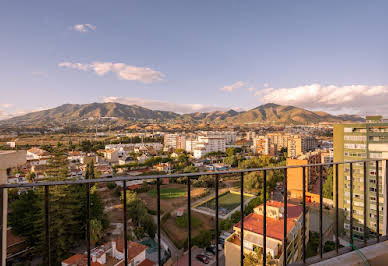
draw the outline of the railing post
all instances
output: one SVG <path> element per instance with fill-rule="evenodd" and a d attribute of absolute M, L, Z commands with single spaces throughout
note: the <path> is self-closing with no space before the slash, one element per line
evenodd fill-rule
<path fill-rule="evenodd" d="M 323 224 L 323 183 L 323 167 L 321 164 L 320 169 L 320 176 L 319 174 L 320 182 L 320 197 L 319 216 L 319 227 L 320 241 L 319 245 L 320 255 L 320 259 L 322 259 L 323 255 L 323 228 L 322 230 Z"/>
<path fill-rule="evenodd" d="M 339 208 L 338 203 L 339 205 L 338 194 L 338 188 L 339 180 L 338 168 L 339 168 L 337 163 L 335 166 L 336 173 L 335 178 L 336 185 L 335 192 L 335 202 L 336 207 L 335 211 L 336 221 L 336 236 L 335 234 L 336 242 L 336 252 L 338 255 L 339 251 Z"/>
<path fill-rule="evenodd" d="M 380 238 L 379 236 L 380 232 L 380 227 L 379 229 L 380 224 L 380 220 L 379 203 L 379 167 L 378 160 L 376 160 L 376 173 L 375 171 L 376 177 L 376 215 L 377 219 L 376 220 L 376 228 L 377 238 L 377 242 L 379 242 Z"/>
<path fill-rule="evenodd" d="M 266 225 L 267 215 L 266 208 L 267 202 L 266 204 L 267 198 L 266 199 L 267 189 L 267 172 L 265 169 L 263 172 L 263 185 L 264 189 L 263 200 L 263 238 L 263 265 L 265 266 L 266 264 L 266 254 L 267 256 L 266 247 L 266 238 L 267 234 L 266 229 Z"/>
<path fill-rule="evenodd" d="M 284 168 L 284 213 L 283 217 L 284 221 L 284 229 L 283 227 L 284 232 L 283 237 L 284 237 L 284 241 L 283 246 L 284 244 L 283 252 L 284 254 L 283 259 L 284 257 L 283 265 L 286 266 L 287 264 L 287 198 L 288 194 L 287 189 L 287 168 Z"/>
<path fill-rule="evenodd" d="M 188 198 L 188 261 L 188 265 L 191 266 L 191 195 L 190 180 L 190 176 L 187 176 L 187 180 Z"/>
<path fill-rule="evenodd" d="M 303 263 L 306 263 L 306 194 L 305 196 L 306 188 L 306 167 L 303 167 L 303 189 L 303 215 L 302 234 L 302 238 L 303 244 L 302 242 L 303 248 Z"/>
<path fill-rule="evenodd" d="M 160 178 L 158 178 L 157 181 L 157 226 L 158 248 L 158 265 L 161 265 L 161 232 L 160 215 Z"/>
<path fill-rule="evenodd" d="M 216 193 L 215 197 L 216 201 L 216 266 L 220 265 L 219 264 L 219 252 L 218 248 L 219 228 L 219 224 L 218 226 L 219 220 L 219 209 L 218 194 L 219 190 L 218 186 L 219 180 L 219 176 L 220 175 L 216 174 L 215 193 Z"/>
<path fill-rule="evenodd" d="M 86 185 L 86 198 L 87 202 L 86 204 L 87 212 L 86 210 L 87 226 L 86 230 L 87 238 L 87 256 L 88 266 L 92 265 L 91 264 L 91 260 L 90 243 L 90 185 L 88 182 Z"/>
<path fill-rule="evenodd" d="M 363 240 L 365 247 L 367 244 L 367 207 L 367 197 L 368 193 L 367 184 L 367 162 L 364 162 L 363 172 L 364 176 L 363 178 L 364 182 L 364 222 L 363 229 L 364 233 Z"/>
<path fill-rule="evenodd" d="M 388 236 L 388 160 L 385 160 L 385 181 L 384 181 L 385 186 L 384 197 L 385 195 L 384 201 L 385 219 L 385 235 Z"/>
<path fill-rule="evenodd" d="M 0 263 L 5 264 L 6 262 L 7 261 L 3 260 L 4 253 L 6 257 L 6 251 L 5 253 L 3 247 L 3 243 L 6 243 L 6 241 L 3 241 L 6 236 L 5 234 L 4 227 L 4 193 L 5 188 L 1 188 L 0 191 L 0 201 L 1 199 L 0 208 L 0 213 L 1 229 L 0 227 L 1 232 L 0 249 Z"/>
<path fill-rule="evenodd" d="M 45 232 L 46 246 L 46 250 L 47 262 L 49 266 L 51 265 L 51 253 L 50 234 L 50 222 L 49 211 L 50 207 L 49 200 L 49 187 L 47 184 L 45 187 Z"/>
<path fill-rule="evenodd" d="M 243 266 L 244 262 L 244 247 L 243 243 L 244 239 L 244 187 L 244 174 L 245 173 L 241 172 L 240 181 L 240 195 L 241 193 L 240 201 L 241 219 L 241 235 L 240 239 L 241 243 L 240 250 L 240 265 Z M 217 248 L 218 250 L 218 247 Z"/>
<path fill-rule="evenodd" d="M 354 246 L 352 245 L 354 244 L 353 237 L 353 165 L 354 164 L 350 163 L 350 242 L 353 250 Z"/>
<path fill-rule="evenodd" d="M 128 254 L 127 237 L 127 194 L 127 189 L 126 182 L 127 181 L 123 180 L 123 215 L 124 233 L 124 257 L 125 265 L 128 265 Z"/>

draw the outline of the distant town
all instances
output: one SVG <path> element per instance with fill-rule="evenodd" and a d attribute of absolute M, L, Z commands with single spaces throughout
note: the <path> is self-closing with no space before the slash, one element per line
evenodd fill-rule
<path fill-rule="evenodd" d="M 367 122 L 305 125 L 267 126 L 246 129 L 236 128 L 221 130 L 199 130 L 171 132 L 139 129 L 113 130 L 71 133 L 55 132 L 7 132 L 0 136 L 0 144 L 3 151 L 25 151 L 25 163 L 7 170 L 7 183 L 20 184 L 66 180 L 79 180 L 95 178 L 110 178 L 122 176 L 144 176 L 195 173 L 214 173 L 241 169 L 318 164 L 349 160 L 388 157 L 387 137 L 388 123 L 379 116 L 365 118 Z M 240 261 L 241 232 L 240 191 L 240 175 L 230 174 L 222 175 L 219 185 L 219 242 L 215 243 L 215 175 L 200 175 L 191 179 L 191 197 L 192 255 L 195 261 L 194 265 L 215 264 L 216 248 L 220 249 L 220 259 L 227 265 L 238 265 Z M 119 181 L 93 184 L 91 200 L 92 261 L 98 265 L 118 265 L 124 261 L 123 218 L 123 183 Z M 29 188 L 9 189 L 8 240 L 7 258 L 9 262 L 38 264 L 45 261 L 43 240 L 39 230 L 42 226 L 43 204 L 43 190 L 38 187 L 33 189 Z M 52 260 L 62 265 L 82 265 L 87 261 L 85 241 L 85 211 L 83 190 L 72 186 L 52 188 L 51 205 L 52 240 L 61 243 L 52 247 Z M 156 180 L 150 178 L 126 182 L 128 217 L 128 260 L 135 265 L 155 265 L 158 260 L 156 228 L 157 203 Z M 187 202 L 187 178 L 163 178 L 160 191 L 162 260 L 165 265 L 185 265 L 187 258 L 187 227 L 188 223 Z M 325 253 L 335 249 L 335 234 L 333 167 L 328 165 L 308 167 L 305 173 L 306 183 L 305 197 L 307 206 L 306 242 L 308 258 L 317 255 L 319 250 L 319 218 L 320 190 L 323 194 L 323 246 Z M 263 175 L 257 171 L 244 175 L 244 265 L 255 265 L 262 263 L 263 209 Z M 267 261 L 277 265 L 282 264 L 283 258 L 284 178 L 282 170 L 268 171 L 267 181 Z M 294 244 L 287 246 L 288 264 L 302 260 L 302 228 L 303 168 L 289 168 L 287 175 L 287 241 Z M 342 210 L 341 245 L 345 246 L 349 238 L 349 189 L 348 180 L 349 167 L 340 167 L 339 178 L 339 206 Z M 364 241 L 363 197 L 354 191 L 354 237 Z M 369 197 L 368 237 L 372 237 L 376 232 L 374 196 Z M 369 173 L 371 194 L 374 190 L 375 163 L 371 163 Z M 362 171 L 356 170 L 354 176 L 361 176 L 353 182 L 354 187 L 362 186 Z M 383 212 L 380 212 L 380 232 L 384 231 Z M 57 213 L 57 208 L 61 209 L 65 214 Z"/>

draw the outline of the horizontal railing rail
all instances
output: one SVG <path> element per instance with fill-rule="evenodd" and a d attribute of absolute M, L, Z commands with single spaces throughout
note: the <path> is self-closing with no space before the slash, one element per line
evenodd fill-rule
<path fill-rule="evenodd" d="M 301 264 L 307 264 L 325 259 L 327 254 L 337 256 L 345 250 L 339 248 L 339 205 L 338 196 L 339 176 L 338 165 L 350 165 L 350 229 L 350 243 L 352 248 L 346 252 L 351 251 L 357 245 L 353 243 L 353 165 L 358 164 L 363 164 L 364 198 L 364 247 L 370 243 L 366 241 L 367 221 L 367 205 L 366 194 L 373 194 L 376 198 L 377 213 L 376 240 L 385 239 L 380 237 L 379 216 L 379 172 L 380 162 L 385 164 L 386 170 L 388 165 L 388 159 L 373 159 L 335 162 L 287 166 L 268 167 L 226 171 L 204 172 L 162 175 L 136 176 L 116 176 L 116 177 L 81 180 L 50 181 L 16 184 L 4 184 L 0 186 L 0 196 L 3 203 L 5 194 L 9 188 L 21 188 L 44 187 L 45 195 L 44 221 L 46 248 L 45 256 L 47 263 L 51 266 L 50 214 L 50 187 L 65 185 L 85 185 L 86 189 L 86 202 L 87 206 L 86 217 L 87 251 L 88 265 L 91 265 L 90 240 L 90 184 L 109 182 L 122 182 L 124 197 L 123 203 L 124 257 L 125 265 L 128 265 L 127 230 L 127 204 L 126 200 L 127 182 L 139 180 L 156 180 L 157 202 L 157 233 L 158 255 L 158 265 L 162 265 L 161 246 L 161 213 L 160 204 L 161 198 L 160 193 L 161 179 L 187 177 L 187 209 L 188 221 L 187 225 L 188 235 L 187 247 L 188 251 L 188 266 L 192 261 L 192 255 L 191 250 L 192 246 L 191 201 L 191 180 L 202 175 L 215 175 L 215 221 L 216 265 L 219 266 L 219 251 L 218 247 L 219 239 L 219 187 L 220 177 L 227 175 L 240 175 L 240 189 L 241 197 L 240 201 L 241 217 L 240 252 L 240 264 L 243 265 L 244 257 L 244 217 L 244 177 L 246 173 L 261 172 L 263 179 L 263 230 L 262 257 L 263 265 L 267 264 L 266 252 L 267 248 L 267 171 L 282 170 L 284 175 L 283 184 L 283 203 L 284 209 L 283 222 L 283 249 L 282 253 L 283 265 L 287 265 L 288 258 L 287 253 L 287 216 L 288 188 L 287 175 L 288 169 L 302 168 L 302 190 L 303 194 L 302 211 L 302 245 Z M 319 167 L 319 239 L 318 256 L 314 259 L 306 257 L 306 215 L 307 211 L 306 204 L 306 170 L 312 167 Z M 323 167 L 335 167 L 335 176 L 333 172 L 333 181 L 335 201 L 335 251 L 324 254 L 323 249 Z M 375 172 L 376 176 L 376 192 L 367 191 L 367 162 L 376 162 Z M 385 177 L 381 177 L 384 184 L 385 191 L 381 191 L 382 195 L 388 196 L 388 174 L 385 170 Z M 7 213 L 0 209 L 1 222 Z M 6 233 L 2 228 L 1 234 L 3 238 Z M 388 207 L 383 213 L 388 216 Z M 5 248 L 1 240 L 1 251 Z M 384 230 L 388 232 L 387 223 Z"/>
<path fill-rule="evenodd" d="M 348 161 L 325 163 L 311 164 L 273 167 L 253 168 L 237 170 L 221 171 L 215 171 L 199 172 L 176 174 L 151 175 L 137 176 L 121 176 L 100 178 L 92 179 L 59 181 L 39 182 L 26 183 L 16 184 L 6 184 L 0 185 L 0 189 L 5 188 L 17 188 L 30 187 L 43 186 L 50 185 L 48 186 L 62 185 L 83 184 L 92 183 L 96 183 L 122 181 L 132 181 L 150 179 L 172 178 L 187 177 L 195 177 L 203 175 L 216 175 L 237 174 L 242 173 L 257 172 L 275 170 L 281 170 L 293 168 L 313 167 L 322 166 L 342 165 L 343 164 L 355 163 L 372 162 L 388 160 L 388 159 L 374 159 L 362 160 Z"/>

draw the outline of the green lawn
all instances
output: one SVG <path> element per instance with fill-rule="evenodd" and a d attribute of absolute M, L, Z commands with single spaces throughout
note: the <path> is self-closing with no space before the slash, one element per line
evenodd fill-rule
<path fill-rule="evenodd" d="M 178 226 L 182 228 L 187 228 L 188 224 L 188 217 L 187 213 L 184 213 L 184 215 L 180 217 L 176 217 L 175 220 L 175 221 L 177 225 Z M 201 222 L 198 218 L 192 215 L 191 218 L 191 227 L 192 229 L 196 229 L 199 225 L 200 227 Z"/>
<path fill-rule="evenodd" d="M 228 212 L 239 206 L 240 204 L 241 195 L 228 192 L 220 196 L 218 201 L 219 203 L 219 208 L 225 208 Z M 212 199 L 200 205 L 199 207 L 206 207 L 215 210 L 215 206 L 216 202 L 215 198 Z M 249 196 L 245 196 L 244 194 L 244 202 L 250 198 L 252 198 Z"/>
<path fill-rule="evenodd" d="M 186 195 L 186 191 L 180 188 L 171 188 L 165 187 L 167 188 L 162 188 L 160 189 L 160 193 L 161 199 L 171 199 L 180 197 L 184 197 Z M 151 196 L 155 198 L 157 197 L 157 193 L 156 189 L 153 189 L 148 192 Z"/>

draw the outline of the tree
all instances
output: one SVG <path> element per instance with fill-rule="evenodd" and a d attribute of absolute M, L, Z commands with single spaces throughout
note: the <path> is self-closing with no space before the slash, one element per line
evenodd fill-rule
<path fill-rule="evenodd" d="M 91 219 L 90 222 L 90 238 L 93 245 L 100 240 L 103 234 L 103 227 L 100 220 L 95 219 Z"/>
<path fill-rule="evenodd" d="M 254 251 L 253 252 L 245 253 L 244 264 L 244 265 L 249 266 L 263 265 L 263 249 L 260 247 L 254 247 Z M 266 260 L 267 264 L 271 264 L 270 262 L 272 259 L 272 257 L 270 253 L 267 253 L 266 258 Z"/>
<path fill-rule="evenodd" d="M 333 199 L 333 167 L 329 167 L 327 173 L 327 178 L 325 183 L 323 187 L 323 197 L 330 199 Z"/>
<path fill-rule="evenodd" d="M 224 158 L 224 163 L 227 164 L 232 165 L 230 166 L 234 167 L 238 166 L 238 161 L 237 156 L 233 155 L 229 156 Z"/>
<path fill-rule="evenodd" d="M 30 183 L 34 182 L 36 177 L 36 176 L 35 172 L 29 172 L 26 176 L 27 181 Z"/>
<path fill-rule="evenodd" d="M 25 237 L 28 246 L 34 246 L 39 240 L 39 233 L 43 228 L 36 221 L 41 220 L 43 213 L 41 208 L 39 204 L 39 198 L 37 194 L 32 190 L 28 190 L 27 192 L 21 194 L 20 197 L 10 204 L 9 208 L 10 212 L 8 217 L 9 221 L 9 225 L 12 229 L 12 232 L 16 235 L 20 236 Z"/>

